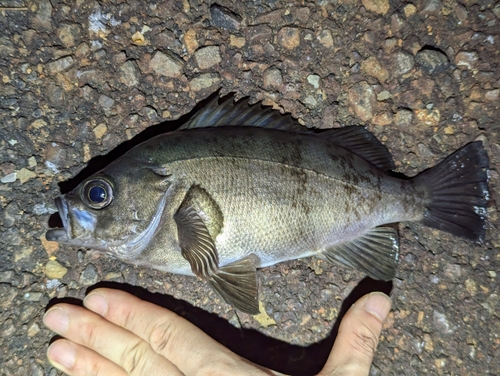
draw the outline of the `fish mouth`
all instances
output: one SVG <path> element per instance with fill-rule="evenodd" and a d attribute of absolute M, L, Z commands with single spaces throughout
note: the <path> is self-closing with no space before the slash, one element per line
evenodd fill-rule
<path fill-rule="evenodd" d="M 55 198 L 55 203 L 58 210 L 59 217 L 62 223 L 63 227 L 59 227 L 51 229 L 46 232 L 46 239 L 49 241 L 54 241 L 61 242 L 69 240 L 70 236 L 69 231 L 70 231 L 68 214 L 68 207 L 66 201 L 61 197 Z"/>

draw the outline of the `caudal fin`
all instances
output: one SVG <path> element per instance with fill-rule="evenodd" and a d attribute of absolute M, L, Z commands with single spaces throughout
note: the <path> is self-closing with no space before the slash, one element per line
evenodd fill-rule
<path fill-rule="evenodd" d="M 481 141 L 476 141 L 463 147 L 432 168 L 421 173 L 414 178 L 417 188 L 424 190 L 427 204 L 424 210 L 424 217 L 422 221 L 425 225 L 442 230 L 461 237 L 476 241 L 484 239 L 485 229 L 486 206 L 489 198 L 487 170 L 489 166 L 489 160 Z"/>

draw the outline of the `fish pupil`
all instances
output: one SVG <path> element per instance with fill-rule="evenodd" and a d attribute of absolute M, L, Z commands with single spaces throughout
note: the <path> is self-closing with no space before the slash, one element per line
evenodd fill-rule
<path fill-rule="evenodd" d="M 90 189 L 89 194 L 89 198 L 92 202 L 97 203 L 101 203 L 105 200 L 107 195 L 106 191 L 103 187 L 99 186 L 95 186 Z"/>

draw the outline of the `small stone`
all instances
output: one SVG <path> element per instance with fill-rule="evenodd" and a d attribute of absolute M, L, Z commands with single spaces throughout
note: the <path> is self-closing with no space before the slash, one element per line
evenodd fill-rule
<path fill-rule="evenodd" d="M 0 182 L 5 184 L 10 183 L 14 183 L 17 178 L 17 172 L 13 172 L 3 176 L 0 180 Z"/>
<path fill-rule="evenodd" d="M 453 280 L 457 280 L 461 277 L 462 273 L 461 266 L 457 264 L 447 264 L 444 268 L 444 274 L 449 278 Z"/>
<path fill-rule="evenodd" d="M 392 98 L 392 96 L 390 92 L 386 90 L 383 91 L 377 94 L 377 101 L 381 102 L 382 101 L 388 100 L 388 99 Z"/>
<path fill-rule="evenodd" d="M 53 8 L 50 0 L 42 0 L 38 2 L 38 9 L 34 21 L 35 26 L 45 29 L 51 29 L 52 14 Z"/>
<path fill-rule="evenodd" d="M 228 30 L 233 31 L 239 30 L 240 26 L 242 20 L 240 16 L 235 13 L 227 8 L 213 3 L 210 7 L 210 12 L 212 20 L 212 23 L 215 27 Z"/>
<path fill-rule="evenodd" d="M 500 3 L 496 5 L 493 9 L 493 13 L 494 13 L 496 17 L 500 19 Z"/>
<path fill-rule="evenodd" d="M 107 96 L 102 94 L 103 95 L 100 95 L 98 100 L 99 104 L 102 108 L 106 110 L 110 110 L 114 103 L 114 100 L 111 98 Z"/>
<path fill-rule="evenodd" d="M 79 38 L 80 34 L 80 28 L 78 25 L 74 24 L 68 25 L 70 24 L 65 24 L 67 25 L 62 25 L 58 30 L 58 36 L 61 41 L 66 48 L 70 48 L 75 46 L 76 42 L 75 41 Z"/>
<path fill-rule="evenodd" d="M 37 162 L 35 157 L 33 156 L 29 158 L 28 159 L 28 166 L 31 168 L 33 168 L 37 166 Z"/>
<path fill-rule="evenodd" d="M 433 320 L 434 326 L 440 333 L 444 334 L 448 334 L 452 332 L 454 330 L 452 330 L 450 325 L 445 314 L 441 313 L 434 309 L 433 314 Z"/>
<path fill-rule="evenodd" d="M 140 46 L 144 46 L 148 44 L 148 42 L 143 35 L 139 30 L 132 35 L 131 40 L 132 44 Z"/>
<path fill-rule="evenodd" d="M 41 235 L 40 238 L 41 243 L 47 253 L 49 257 L 53 255 L 59 248 L 59 243 L 54 241 L 48 241 L 45 236 L 46 235 Z"/>
<path fill-rule="evenodd" d="M 286 49 L 291 50 L 299 46 L 300 44 L 300 29 L 293 27 L 284 27 L 279 30 L 278 34 L 278 38 L 279 44 L 286 48 Z"/>
<path fill-rule="evenodd" d="M 381 15 L 386 15 L 390 8 L 389 0 L 362 0 L 363 5 L 367 10 Z"/>
<path fill-rule="evenodd" d="M 456 4 L 455 7 L 455 13 L 457 17 L 457 18 L 460 22 L 464 22 L 467 18 L 468 13 L 466 7 L 461 4 Z"/>
<path fill-rule="evenodd" d="M 107 128 L 106 124 L 102 123 L 98 125 L 93 129 L 94 134 L 97 139 L 101 139 L 107 132 Z"/>
<path fill-rule="evenodd" d="M 471 279 L 467 279 L 465 282 L 465 287 L 468 292 L 473 296 L 475 296 L 477 291 L 477 286 L 474 280 Z"/>
<path fill-rule="evenodd" d="M 71 56 L 67 56 L 59 59 L 55 61 L 51 62 L 46 65 L 48 72 L 52 75 L 63 71 L 67 69 L 72 65 L 73 65 L 74 60 Z"/>
<path fill-rule="evenodd" d="M 394 54 L 394 62 L 395 66 L 394 73 L 396 75 L 402 75 L 406 73 L 407 73 L 413 69 L 415 62 L 415 61 L 414 57 L 410 54 L 405 52 L 399 51 Z"/>
<path fill-rule="evenodd" d="M 410 125 L 412 121 L 413 116 L 413 112 L 411 110 L 407 109 L 401 109 L 397 111 L 395 116 L 394 121 L 397 126 L 406 127 Z"/>
<path fill-rule="evenodd" d="M 97 283 L 98 279 L 98 271 L 95 265 L 91 264 L 88 264 L 86 268 L 83 271 L 80 276 L 80 283 L 87 286 Z"/>
<path fill-rule="evenodd" d="M 350 105 L 354 108 L 354 112 L 361 120 L 366 121 L 370 120 L 373 116 L 373 109 L 376 100 L 375 95 L 373 89 L 366 81 L 362 81 L 352 86 L 348 91 L 348 97 Z"/>
<path fill-rule="evenodd" d="M 259 309 L 260 313 L 252 317 L 263 327 L 268 327 L 272 325 L 276 325 L 276 321 L 266 313 L 265 307 L 262 301 L 259 301 Z"/>
<path fill-rule="evenodd" d="M 333 47 L 334 45 L 334 43 L 332 35 L 330 30 L 326 29 L 321 31 L 317 38 L 320 43 L 325 47 L 329 49 Z"/>
<path fill-rule="evenodd" d="M 41 300 L 43 296 L 43 293 L 39 292 L 26 292 L 23 296 L 26 301 L 35 302 L 37 302 Z"/>
<path fill-rule="evenodd" d="M 33 172 L 25 168 L 24 168 L 17 172 L 17 177 L 20 181 L 21 184 L 23 184 L 30 180 L 31 179 L 36 177 L 36 174 Z"/>
<path fill-rule="evenodd" d="M 443 72 L 447 70 L 449 66 L 449 61 L 446 55 L 441 50 L 433 48 L 422 48 L 416 55 L 416 61 L 418 65 L 422 68 L 422 70 L 429 74 L 439 73 Z"/>
<path fill-rule="evenodd" d="M 209 88 L 219 83 L 220 82 L 220 78 L 218 74 L 212 73 L 206 73 L 194 78 L 190 81 L 190 88 L 194 91 L 201 91 L 201 90 Z"/>
<path fill-rule="evenodd" d="M 184 35 L 183 41 L 186 46 L 187 51 L 190 55 L 194 53 L 199 46 L 199 44 L 197 38 L 196 31 L 193 29 L 189 29 Z"/>
<path fill-rule="evenodd" d="M 15 201 L 12 201 L 4 207 L 0 215 L 0 224 L 6 228 L 12 227 L 15 223 L 16 219 L 18 218 L 21 213 L 17 204 Z"/>
<path fill-rule="evenodd" d="M 280 69 L 273 67 L 271 67 L 264 72 L 263 77 L 264 87 L 268 89 L 275 89 L 280 87 L 283 83 L 282 74 Z"/>
<path fill-rule="evenodd" d="M 46 263 L 45 268 L 45 275 L 50 279 L 60 279 L 67 273 L 68 269 L 63 266 L 58 262 L 54 260 L 50 260 Z"/>
<path fill-rule="evenodd" d="M 381 65 L 377 58 L 372 56 L 363 61 L 361 64 L 361 71 L 371 76 L 376 78 L 380 83 L 384 83 L 388 79 L 389 75 L 388 70 L 381 66 Z"/>
<path fill-rule="evenodd" d="M 423 14 L 437 13 L 442 7 L 442 1 L 440 0 L 425 0 L 423 4 L 422 9 L 420 13 Z"/>
<path fill-rule="evenodd" d="M 392 114 L 388 112 L 383 112 L 381 113 L 376 115 L 372 120 L 373 124 L 377 125 L 384 126 L 391 124 L 393 120 Z"/>
<path fill-rule="evenodd" d="M 444 133 L 448 135 L 453 135 L 455 132 L 453 127 L 449 126 L 448 126 L 444 128 Z"/>
<path fill-rule="evenodd" d="M 135 63 L 132 61 L 127 61 L 122 65 L 120 67 L 120 76 L 119 81 L 129 87 L 136 86 L 139 82 L 138 78 L 138 74 Z"/>
<path fill-rule="evenodd" d="M 39 325 L 35 322 L 27 329 L 28 338 L 29 337 L 33 337 L 37 335 L 39 333 L 40 329 Z"/>
<path fill-rule="evenodd" d="M 320 79 L 321 79 L 319 75 L 314 74 L 307 76 L 307 81 L 316 89 L 318 89 L 320 86 Z"/>
<path fill-rule="evenodd" d="M 490 90 L 486 92 L 484 97 L 486 101 L 494 103 L 498 103 L 497 101 L 499 100 L 500 94 L 500 89 L 493 89 L 495 90 Z"/>
<path fill-rule="evenodd" d="M 417 9 L 416 8 L 413 4 L 407 4 L 404 8 L 403 10 L 406 17 L 407 19 L 415 14 L 416 14 Z"/>
<path fill-rule="evenodd" d="M 418 120 L 426 125 L 431 126 L 435 126 L 439 124 L 440 118 L 440 111 L 436 108 L 427 109 L 429 108 L 423 108 L 425 109 L 421 109 L 415 110 L 415 114 Z"/>
<path fill-rule="evenodd" d="M 207 46 L 201 48 L 195 52 L 195 58 L 200 69 L 204 70 L 208 69 L 217 64 L 221 62 L 220 50 L 219 46 Z"/>
<path fill-rule="evenodd" d="M 168 77 L 179 77 L 182 73 L 183 66 L 184 62 L 180 59 L 171 54 L 166 54 L 162 52 L 157 52 L 150 61 L 148 66 L 157 74 Z"/>
<path fill-rule="evenodd" d="M 309 95 L 304 98 L 303 102 L 307 107 L 312 109 L 313 108 L 317 107 L 318 103 L 318 102 L 314 96 L 310 95 Z"/>
<path fill-rule="evenodd" d="M 471 69 L 475 66 L 478 61 L 478 56 L 477 52 L 471 51 L 473 52 L 461 51 L 456 56 L 454 60 L 455 64 L 459 67 L 462 67 L 467 69 Z"/>
<path fill-rule="evenodd" d="M 246 44 L 246 39 L 243 37 L 239 37 L 232 35 L 230 35 L 230 45 L 234 47 L 241 48 Z"/>

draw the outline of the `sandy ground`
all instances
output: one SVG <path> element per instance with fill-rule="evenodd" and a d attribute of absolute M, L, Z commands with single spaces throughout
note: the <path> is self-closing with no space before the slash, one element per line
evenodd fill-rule
<path fill-rule="evenodd" d="M 500 221 L 498 217 L 500 149 L 500 3 L 486 0 L 433 0 L 408 2 L 383 0 L 258 1 L 205 3 L 198 0 L 144 2 L 133 0 L 96 1 L 0 0 L 0 375 L 57 375 L 44 356 L 52 335 L 40 321 L 47 306 L 59 301 L 79 302 L 89 288 L 105 285 L 125 289 L 178 312 L 241 355 L 279 371 L 300 375 L 317 373 L 325 360 L 335 335 L 339 316 L 360 295 L 375 288 L 391 293 L 394 303 L 372 367 L 371 375 L 495 375 L 500 370 L 499 277 Z M 222 94 L 234 92 L 238 98 L 247 96 L 292 114 L 306 126 L 322 128 L 362 123 L 392 151 L 398 171 L 410 176 L 429 167 L 469 141 L 482 140 L 489 155 L 491 201 L 485 242 L 474 244 L 416 224 L 400 224 L 401 256 L 399 271 L 391 284 L 364 279 L 363 274 L 313 259 L 288 262 L 259 271 L 264 314 L 255 317 L 235 312 L 204 284 L 192 278 L 164 274 L 127 265 L 97 252 L 73 249 L 45 241 L 44 235 L 55 207 L 53 199 L 151 133 L 146 128 L 157 130 L 191 111 L 196 104 L 220 88 Z"/>

